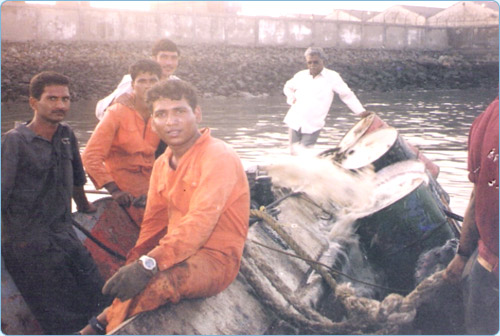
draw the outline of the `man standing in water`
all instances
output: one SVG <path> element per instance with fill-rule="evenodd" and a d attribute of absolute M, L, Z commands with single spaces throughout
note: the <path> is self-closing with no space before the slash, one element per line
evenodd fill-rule
<path fill-rule="evenodd" d="M 145 215 L 137 243 L 128 256 L 127 265 L 119 269 L 115 275 L 109 279 L 103 289 L 104 293 L 117 297 L 111 306 L 82 330 L 82 334 L 94 334 L 98 332 L 110 332 L 126 319 L 141 312 L 152 310 L 167 303 L 178 303 L 181 299 L 207 297 L 219 293 L 232 283 L 238 273 L 248 227 L 250 200 L 247 178 L 241 162 L 234 150 L 222 141 L 211 137 L 209 129 L 198 129 L 201 113 L 194 87 L 182 80 L 169 80 L 156 84 L 148 93 L 148 101 L 152 106 L 153 128 L 168 145 L 166 152 L 156 160 L 151 178 Z"/>
<path fill-rule="evenodd" d="M 72 226 L 71 209 L 72 196 L 79 211 L 93 212 L 97 209 L 88 202 L 83 189 L 86 179 L 79 152 L 77 140 L 71 128 L 63 122 L 70 108 L 69 78 L 54 72 L 42 72 L 32 78 L 29 88 L 29 103 L 34 112 L 34 117 L 30 122 L 21 124 L 2 137 L 2 177 L 2 255 L 7 269 L 42 328 L 49 334 L 65 334 L 73 332 L 85 325 L 89 318 L 107 304 L 102 302 L 101 290 L 103 281 L 90 254 L 78 239 Z"/>
<path fill-rule="evenodd" d="M 309 47 L 304 54 L 308 70 L 304 70 L 297 73 L 293 78 L 286 82 L 283 91 L 287 98 L 287 103 L 291 106 L 284 120 L 289 128 L 289 140 L 291 153 L 295 155 L 294 145 L 298 144 L 307 147 L 312 147 L 317 141 L 321 130 L 325 124 L 325 120 L 333 100 L 335 92 L 339 95 L 342 101 L 357 115 L 364 117 L 369 114 L 362 105 L 357 98 L 338 73 L 324 67 L 324 63 L 326 56 L 322 48 L 316 47 Z"/>
<path fill-rule="evenodd" d="M 453 283 L 458 283 L 461 279 L 466 263 L 471 263 L 470 272 L 466 275 L 463 283 L 465 312 L 465 327 L 468 334 L 496 334 L 499 330 L 499 264 L 498 260 L 499 242 L 499 123 L 499 101 L 497 97 L 488 107 L 473 123 L 470 131 L 469 138 L 468 168 L 470 181 L 474 184 L 469 203 L 464 218 L 458 252 L 445 271 L 445 279 Z"/>

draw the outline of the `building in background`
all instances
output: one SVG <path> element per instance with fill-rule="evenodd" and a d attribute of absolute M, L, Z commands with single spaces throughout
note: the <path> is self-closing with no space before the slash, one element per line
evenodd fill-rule
<path fill-rule="evenodd" d="M 151 3 L 150 7 L 152 11 L 158 11 L 179 14 L 236 14 L 241 9 L 241 5 L 237 2 L 231 1 L 155 1 Z"/>
<path fill-rule="evenodd" d="M 428 25 L 433 26 L 447 26 L 451 27 L 480 26 L 498 25 L 499 21 L 499 6 L 496 2 L 490 1 L 463 1 L 441 11 L 428 19 Z"/>
<path fill-rule="evenodd" d="M 334 9 L 330 14 L 326 15 L 325 19 L 329 20 L 342 21 L 350 21 L 365 22 L 372 18 L 381 12 L 375 11 L 349 10 L 343 9 Z"/>
<path fill-rule="evenodd" d="M 393 24 L 412 25 L 423 26 L 427 24 L 427 18 L 432 17 L 444 9 L 440 8 L 426 7 L 398 5 L 391 7 L 366 21 L 368 22 L 387 23 Z"/>

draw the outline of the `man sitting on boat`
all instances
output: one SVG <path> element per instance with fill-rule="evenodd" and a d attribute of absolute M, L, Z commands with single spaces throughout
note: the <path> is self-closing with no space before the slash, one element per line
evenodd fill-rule
<path fill-rule="evenodd" d="M 152 310 L 167 303 L 176 303 L 185 298 L 196 298 L 212 296 L 220 292 L 232 283 L 238 273 L 245 240 L 248 230 L 250 194 L 246 175 L 240 160 L 235 151 L 222 141 L 211 137 L 209 128 L 197 129 L 202 115 L 193 86 L 181 80 L 170 80 L 156 84 L 148 93 L 148 102 L 152 107 L 152 118 L 153 128 L 168 147 L 165 153 L 157 159 L 153 169 L 144 219 L 137 243 L 128 256 L 127 265 L 121 268 L 104 286 L 103 292 L 116 297 L 112 305 L 82 330 L 82 334 L 94 334 L 98 332 L 110 332 L 126 319 L 141 312 Z"/>
<path fill-rule="evenodd" d="M 79 211 L 96 212 L 95 206 L 88 202 L 83 189 L 86 179 L 79 152 L 77 140 L 73 130 L 63 122 L 70 108 L 69 78 L 54 72 L 42 72 L 32 78 L 29 88 L 29 103 L 34 112 L 33 119 L 6 133 L 2 140 L 2 255 L 7 269 L 38 322 L 47 334 L 66 334 L 81 329 L 90 317 L 109 304 L 109 300 L 105 303 L 100 291 L 104 283 L 90 254 L 79 240 L 72 226 L 71 201 L 73 197 Z"/>
<path fill-rule="evenodd" d="M 172 79 L 180 79 L 173 74 L 176 70 L 179 62 L 181 52 L 176 44 L 168 38 L 162 38 L 153 45 L 151 52 L 152 60 L 156 61 L 161 66 L 162 70 L 161 80 Z M 106 97 L 97 102 L 95 113 L 98 120 L 102 119 L 108 107 L 117 102 L 125 103 L 130 100 L 129 95 L 133 93 L 132 82 L 133 82 L 130 74 L 126 74 L 113 92 Z M 157 157 L 163 153 L 166 147 L 164 142 L 161 140 L 155 153 L 155 157 Z"/>
<path fill-rule="evenodd" d="M 174 74 L 177 68 L 180 56 L 180 51 L 175 43 L 168 39 L 164 38 L 157 41 L 153 46 L 151 51 L 152 53 L 151 58 L 155 61 L 159 63 L 162 69 L 162 73 L 161 80 L 172 79 L 179 79 Z M 133 81 L 130 74 L 126 74 L 113 92 L 106 97 L 98 101 L 95 112 L 96 116 L 101 121 L 107 109 L 110 106 L 121 96 L 125 93 L 133 93 L 132 83 Z"/>
<path fill-rule="evenodd" d="M 151 126 L 150 112 L 145 100 L 147 90 L 160 80 L 162 69 L 156 61 L 146 59 L 135 62 L 130 68 L 133 89 L 132 98 L 130 104 L 119 102 L 115 103 L 109 108 L 91 136 L 82 155 L 83 163 L 88 174 L 97 189 L 106 188 L 113 198 L 128 211 L 138 226 L 141 224 L 145 208 L 132 205 L 136 199 L 147 194 L 152 169 L 155 158 L 155 152 L 158 146 L 160 139 Z"/>

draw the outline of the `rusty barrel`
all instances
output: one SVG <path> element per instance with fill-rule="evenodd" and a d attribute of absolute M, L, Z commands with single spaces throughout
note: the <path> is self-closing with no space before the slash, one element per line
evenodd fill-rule
<path fill-rule="evenodd" d="M 382 120 L 375 114 L 369 114 L 369 115 L 357 122 L 342 138 L 338 146 L 341 152 L 345 152 L 359 141 L 363 136 L 381 128 L 386 128 L 390 126 Z"/>
<path fill-rule="evenodd" d="M 448 239 L 457 238 L 456 233 L 450 226 L 444 213 L 429 187 L 429 178 L 421 162 L 415 161 L 408 161 L 392 165 L 380 170 L 377 174 L 377 182 L 375 192 L 377 202 L 368 214 L 357 220 L 358 230 L 361 244 L 369 260 L 375 265 L 381 268 L 387 276 L 388 286 L 395 291 L 402 290 L 403 293 L 409 293 L 415 286 L 415 270 L 418 257 L 424 252 L 432 248 L 443 245 Z"/>
<path fill-rule="evenodd" d="M 377 130 L 391 127 L 386 123 L 376 114 L 372 113 L 367 116 L 356 123 L 342 138 L 335 154 L 336 158 L 342 158 L 346 152 L 365 136 Z M 440 171 L 439 167 L 430 160 L 417 148 L 408 142 L 402 137 L 398 140 L 403 143 L 405 147 L 409 149 L 417 159 L 423 162 L 426 168 L 435 180 L 438 176 Z"/>
<path fill-rule="evenodd" d="M 372 132 L 363 136 L 344 153 L 340 159 L 341 166 L 347 169 L 354 170 L 360 169 L 368 166 L 373 165 L 375 172 L 394 163 L 406 160 L 416 159 L 416 156 L 399 135 L 398 131 L 391 127 L 386 127 Z"/>

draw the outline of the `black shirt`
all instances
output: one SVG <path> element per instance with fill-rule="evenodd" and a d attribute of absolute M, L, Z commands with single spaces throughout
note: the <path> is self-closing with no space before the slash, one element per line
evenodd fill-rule
<path fill-rule="evenodd" d="M 25 235 L 36 235 L 40 233 L 49 231 L 56 232 L 71 226 L 71 202 L 73 186 L 82 186 L 87 182 L 79 151 L 77 139 L 69 125 L 60 123 L 51 141 L 37 135 L 27 127 L 25 123 L 6 133 L 2 138 L 1 152 L 2 230 L 3 240 L 11 236 Z"/>

